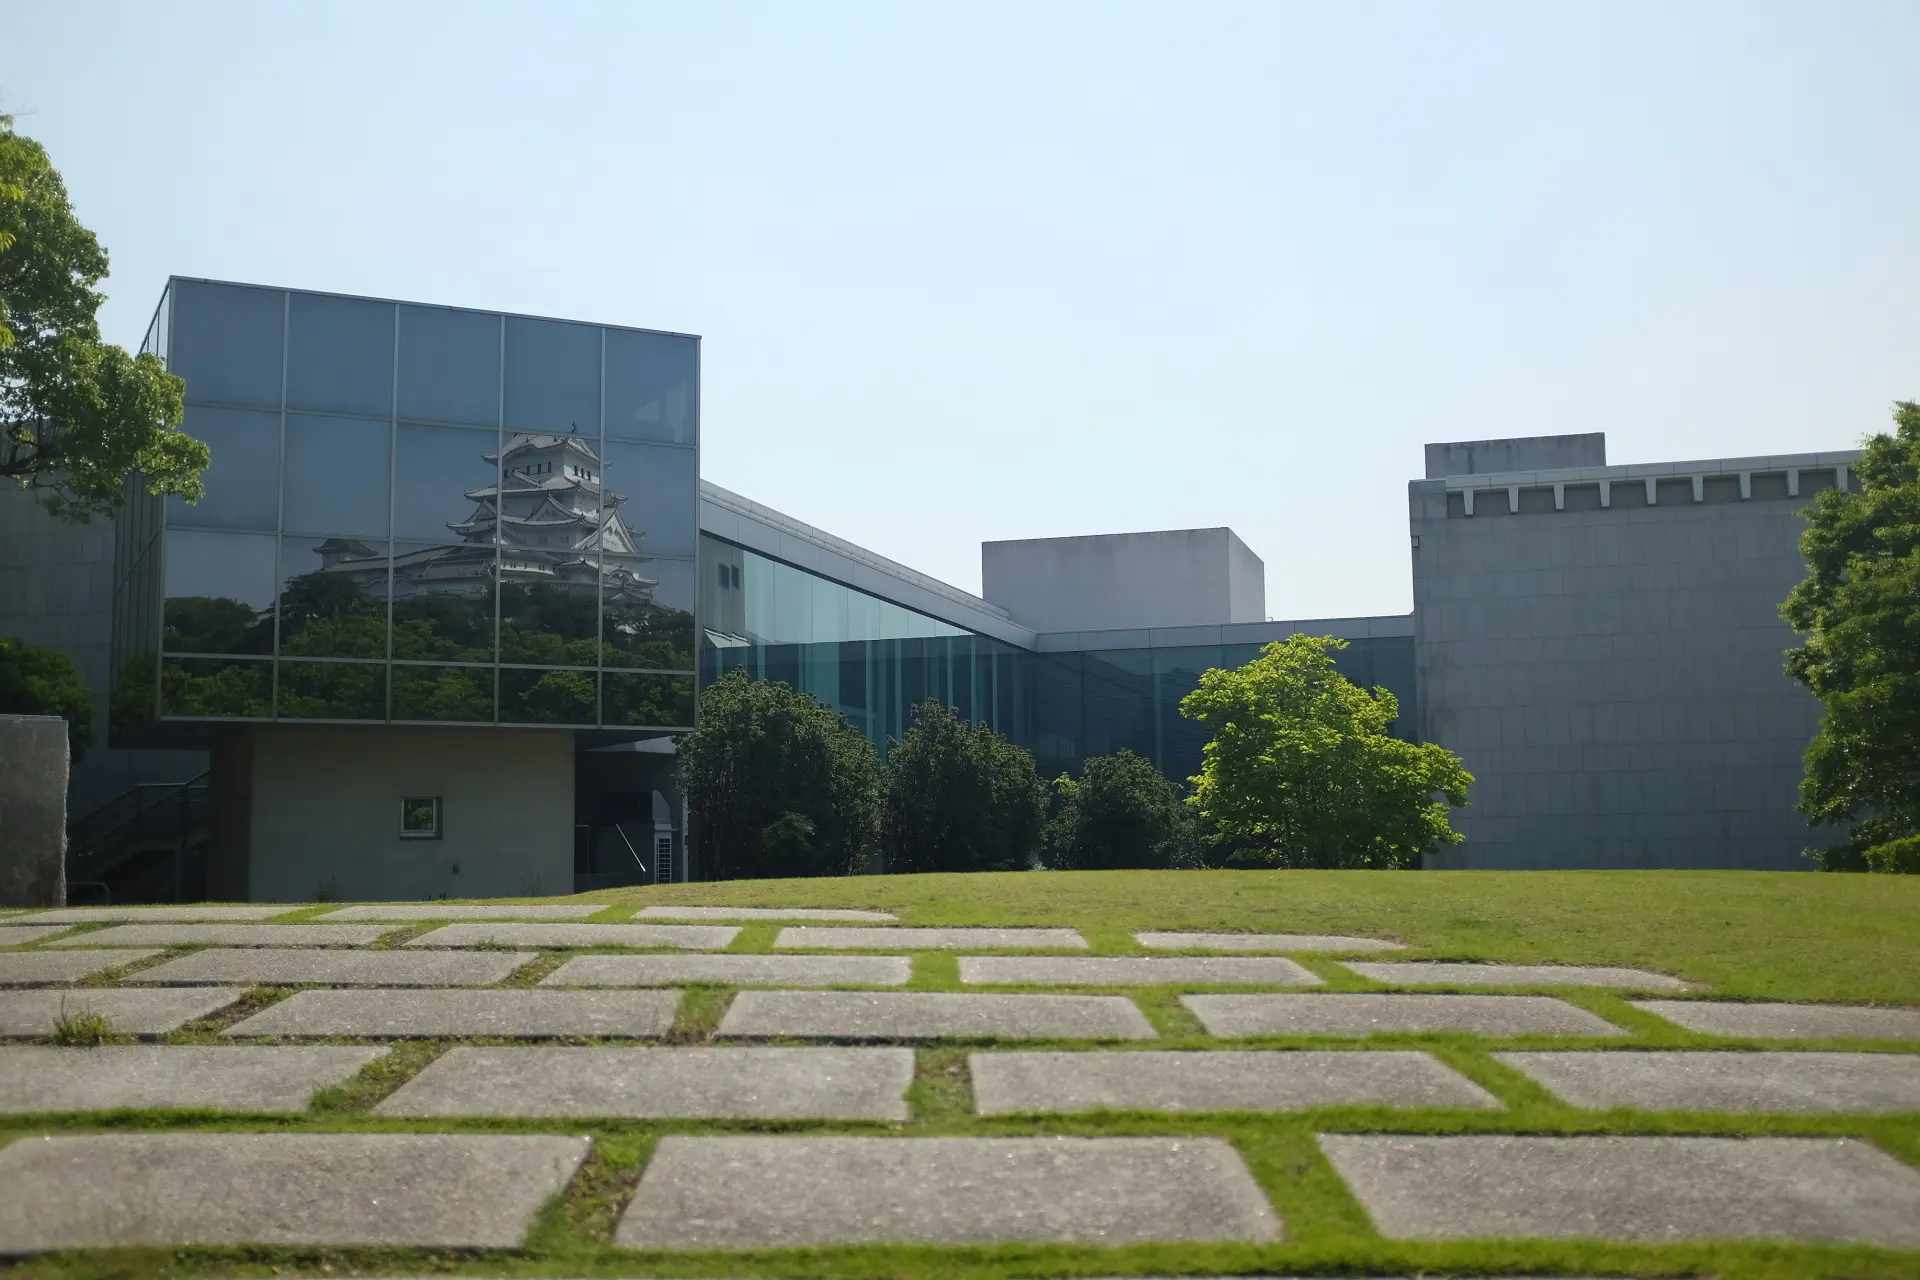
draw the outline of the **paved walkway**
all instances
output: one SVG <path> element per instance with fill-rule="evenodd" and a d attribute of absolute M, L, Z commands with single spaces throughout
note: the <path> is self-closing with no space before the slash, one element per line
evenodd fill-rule
<path fill-rule="evenodd" d="M 1402 940 L 1349 935 L 1143 931 L 1116 947 L 1066 927 L 919 927 L 871 909 L 504 903 L 83 909 L 11 916 L 0 931 L 0 1183 L 0 1254 L 138 1244 L 520 1249 L 554 1197 L 601 1199 L 602 1244 L 661 1251 L 889 1245 L 1273 1244 L 1287 1239 L 1285 1180 L 1308 1173 L 1343 1184 L 1380 1238 L 1413 1242 L 1489 1237 L 1657 1243 L 1741 1239 L 1920 1249 L 1920 1173 L 1860 1128 L 1764 1137 L 1749 1117 L 1801 1116 L 1836 1126 L 1920 1113 L 1920 1010 L 1733 1001 L 1676 976 L 1639 968 L 1361 960 Z M 1278 1161 L 1241 1149 L 1247 1116 L 1290 1116 L 1304 1153 Z M 631 1148 L 645 1134 L 647 1157 L 623 1176 L 590 1162 L 603 1135 Z M 419 1132 L 350 1132 L 360 1112 Z M 1501 1132 L 1508 1109 L 1525 1101 L 1531 1132 Z M 1624 1132 L 1665 1125 L 1684 1114 L 1685 1135 Z"/>

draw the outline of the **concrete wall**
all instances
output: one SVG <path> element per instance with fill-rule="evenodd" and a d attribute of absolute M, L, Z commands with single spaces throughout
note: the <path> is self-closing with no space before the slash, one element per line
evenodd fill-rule
<path fill-rule="evenodd" d="M 1209 625 L 1262 621 L 1264 617 L 1264 565 L 1229 528 L 1216 528 L 988 542 L 982 544 L 983 595 L 989 603 L 1005 608 L 1016 620 L 1038 632 L 1055 632 Z"/>
<path fill-rule="evenodd" d="M 571 893 L 573 876 L 574 736 L 568 731 L 267 726 L 247 728 L 232 763 L 245 771 L 246 786 L 236 789 L 218 768 L 214 779 L 217 832 L 221 808 L 244 803 L 247 836 L 245 893 L 209 892 L 259 901 L 311 901 L 316 898 L 385 900 Z M 401 797 L 442 796 L 444 838 L 405 841 L 398 836 Z M 210 864 L 210 882 L 223 861 L 217 849 Z M 216 752 L 217 767 L 231 758 Z"/>
<path fill-rule="evenodd" d="M 1435 479 L 1456 475 L 1582 467 L 1606 465 L 1605 433 L 1580 434 L 1427 444 L 1425 448 L 1426 478 Z"/>
<path fill-rule="evenodd" d="M 68 721 L 56 716 L 0 714 L 0 907 L 65 906 L 66 799 L 70 750 Z"/>
<path fill-rule="evenodd" d="M 1782 653 L 1796 641 L 1776 609 L 1805 571 L 1798 549 L 1801 507 L 1814 490 L 1834 484 L 1834 470 L 1769 471 L 1769 458 L 1718 463 L 1722 474 L 1670 474 L 1666 463 L 1643 477 L 1618 467 L 1604 508 L 1599 484 L 1541 482 L 1483 494 L 1468 518 L 1462 493 L 1439 480 L 1410 484 L 1421 738 L 1454 749 L 1480 781 L 1455 824 L 1468 840 L 1435 865 L 1481 867 L 1810 867 L 1801 851 L 1835 837 L 1811 831 L 1794 810 L 1802 753 L 1819 722 L 1819 704 L 1782 674 Z"/>

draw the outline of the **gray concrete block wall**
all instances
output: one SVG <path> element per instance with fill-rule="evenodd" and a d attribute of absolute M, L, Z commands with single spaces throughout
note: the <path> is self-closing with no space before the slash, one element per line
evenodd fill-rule
<path fill-rule="evenodd" d="M 1212 625 L 1264 621 L 1264 564 L 1231 530 L 1224 527 L 1052 538 L 982 542 L 982 596 L 1037 633 Z"/>
<path fill-rule="evenodd" d="M 1454 824 L 1468 839 L 1433 865 L 1483 867 L 1810 867 L 1802 851 L 1835 835 L 1810 829 L 1794 810 L 1804 748 L 1819 724 L 1820 705 L 1784 675 L 1781 656 L 1796 640 L 1776 610 L 1806 569 L 1797 549 L 1809 483 L 1800 498 L 1690 501 L 1634 506 L 1558 510 L 1510 514 L 1503 493 L 1480 503 L 1471 519 L 1449 506 L 1443 483 L 1428 481 L 1409 486 L 1421 737 L 1455 750 L 1480 781 Z"/>
<path fill-rule="evenodd" d="M 1425 445 L 1426 478 L 1433 479 L 1451 476 L 1557 468 L 1600 466 L 1606 465 L 1605 433 L 1578 434 L 1438 443 Z"/>

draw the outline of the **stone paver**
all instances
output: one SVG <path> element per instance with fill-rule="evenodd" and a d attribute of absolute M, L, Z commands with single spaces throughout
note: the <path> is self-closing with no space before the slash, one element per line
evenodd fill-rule
<path fill-rule="evenodd" d="M 1142 932 L 1132 935 L 1139 944 L 1150 949 L 1268 952 L 1342 951 L 1375 951 L 1405 949 L 1404 944 L 1384 939 L 1343 935 L 1176 932 Z"/>
<path fill-rule="evenodd" d="M 1235 1149 L 1218 1138 L 855 1138 L 669 1136 L 661 1139 L 616 1233 L 617 1245 L 650 1249 L 752 1249 L 859 1243 L 982 1244 L 1031 1242 L 1118 1245 L 1151 1241 L 1274 1241 L 1281 1225 Z"/>
<path fill-rule="evenodd" d="M 599 913 L 607 904 L 457 904 L 435 903 L 385 903 L 354 905 L 327 912 L 316 918 L 326 922 L 359 921 L 497 920 L 579 920 Z"/>
<path fill-rule="evenodd" d="M 907 1120 L 905 1094 L 914 1074 L 914 1052 L 903 1048 L 703 1047 L 455 1047 L 375 1108 L 382 1115 L 425 1117 L 460 1116 Z"/>
<path fill-rule="evenodd" d="M 963 984 L 1091 985 L 1118 986 L 1176 984 L 1254 984 L 1272 986 L 1321 986 L 1324 980 L 1285 957 L 1202 957 L 960 956 L 959 969 Z"/>
<path fill-rule="evenodd" d="M 0 1112 L 85 1111 L 125 1108 L 183 1108 L 254 1112 L 305 1112 L 313 1093 L 346 1080 L 390 1050 L 376 1046 L 273 1046 L 111 1045 L 83 1048 L 14 1044 L 0 1047 Z"/>
<path fill-rule="evenodd" d="M 163 906 L 146 906 L 142 905 L 56 908 L 37 912 L 9 921 L 14 924 L 58 923 L 64 925 L 137 921 L 155 923 L 242 921 L 263 921 L 298 910 L 305 904 L 222 905 L 210 904 L 187 904 Z"/>
<path fill-rule="evenodd" d="M 65 931 L 68 926 L 56 924 L 33 926 L 0 924 L 0 947 L 7 947 L 27 945 Z"/>
<path fill-rule="evenodd" d="M 136 963 L 163 954 L 159 949 L 82 952 L 52 952 L 42 951 L 0 953 L 0 986 L 13 986 L 72 983 L 112 969 Z"/>
<path fill-rule="evenodd" d="M 419 989 L 302 991 L 225 1030 L 225 1036 L 397 1038 L 458 1037 L 551 1038 L 557 1037 L 632 1038 L 662 1036 L 672 1027 L 681 993 L 675 990 L 589 991 Z"/>
<path fill-rule="evenodd" d="M 1508 965 L 1448 962 L 1370 962 L 1340 961 L 1343 966 L 1375 981 L 1405 985 L 1509 986 L 1583 986 L 1634 989 L 1684 989 L 1690 984 L 1670 976 L 1631 968 L 1545 965 Z"/>
<path fill-rule="evenodd" d="M 742 986 L 902 986 L 908 982 L 912 968 L 909 956 L 720 954 L 697 955 L 675 954 L 596 954 L 572 957 L 542 981 L 542 985 L 623 987 L 694 983 L 709 983 Z"/>
<path fill-rule="evenodd" d="M 1366 1208 L 1380 1233 L 1392 1239 L 1585 1238 L 1660 1243 L 1713 1238 L 1853 1242 L 1900 1248 L 1920 1247 L 1920 1174 L 1862 1139 L 1621 1136 L 1414 1135 L 1320 1135 L 1320 1146 Z"/>
<path fill-rule="evenodd" d="M 1575 1106 L 1592 1109 L 1687 1110 L 1778 1113 L 1879 1113 L 1920 1111 L 1920 1054 L 1866 1053 L 1605 1050 L 1577 1052 L 1506 1052 L 1493 1055 Z"/>
<path fill-rule="evenodd" d="M 1149 1039 L 1156 1034 L 1132 1001 L 1117 996 L 984 994 L 917 992 L 743 991 L 735 997 L 715 1034 L 746 1038 L 873 1040 L 948 1038 Z"/>
<path fill-rule="evenodd" d="M 821 908 L 777 908 L 651 905 L 641 910 L 634 918 L 699 921 L 710 920 L 804 920 L 854 922 L 890 922 L 898 919 L 894 913 L 875 910 Z"/>
<path fill-rule="evenodd" d="M 722 950 L 739 934 L 738 926 L 661 925 L 616 923 L 525 923 L 483 924 L 448 924 L 409 941 L 406 945 L 417 948 L 459 948 L 491 944 L 522 947 L 565 948 L 600 946 L 621 946 L 637 948 L 674 948 L 684 950 Z"/>
<path fill-rule="evenodd" d="M 1269 1035 L 1327 1035 L 1360 1036 L 1398 1032 L 1459 1031 L 1492 1036 L 1539 1034 L 1619 1037 L 1626 1031 L 1583 1009 L 1556 998 L 1544 996 L 1353 993 L 1328 993 L 1303 995 L 1269 994 L 1189 995 L 1180 998 L 1213 1036 L 1230 1037 Z"/>
<path fill-rule="evenodd" d="M 130 924 L 114 925 L 47 944 L 58 949 L 115 946 L 169 946 L 202 944 L 232 947 L 320 947 L 368 945 L 392 930 L 392 926 L 343 924 L 329 925 L 283 925 L 263 924 L 184 923 L 178 924 Z"/>
<path fill-rule="evenodd" d="M 1343 1104 L 1376 1104 L 1399 1107 L 1500 1108 L 1498 1099 L 1426 1053 L 1407 1051 L 1206 1051 L 973 1053 L 969 1059 L 976 1114 L 1071 1113 L 1101 1109 L 1168 1111 L 1282 1111 Z"/>
<path fill-rule="evenodd" d="M 429 1134 L 285 1134 L 147 1133 L 38 1138 L 16 1141 L 0 1153 L 0 1254 L 87 1247 L 253 1244 L 511 1249 L 521 1246 L 539 1208 L 566 1185 L 591 1147 L 585 1137 Z"/>
<path fill-rule="evenodd" d="M 994 928 L 822 927 L 792 926 L 781 929 L 774 944 L 778 948 L 831 949 L 1087 949 L 1088 943 L 1076 930 L 1063 928 Z"/>
<path fill-rule="evenodd" d="M 1697 1032 L 1714 1035 L 1749 1038 L 1812 1039 L 1920 1039 L 1920 1010 L 1901 1008 L 1877 1008 L 1820 1004 L 1645 1000 L 1630 1002 L 1637 1008 Z"/>
<path fill-rule="evenodd" d="M 179 989 L 85 988 L 77 991 L 40 989 L 0 991 L 0 1036 L 41 1036 L 51 1034 L 61 1016 L 98 1015 L 107 1019 L 114 1034 L 161 1035 L 208 1015 L 244 996 L 245 988 L 196 987 Z"/>
<path fill-rule="evenodd" d="M 483 986 L 503 981 L 516 969 L 536 957 L 536 952 L 436 952 L 325 950 L 211 949 L 187 955 L 130 976 L 129 982 L 158 984 L 241 983 L 260 985 L 429 986 Z M 68 953 L 77 958 L 95 953 Z M 121 953 L 153 956 L 155 952 Z"/>

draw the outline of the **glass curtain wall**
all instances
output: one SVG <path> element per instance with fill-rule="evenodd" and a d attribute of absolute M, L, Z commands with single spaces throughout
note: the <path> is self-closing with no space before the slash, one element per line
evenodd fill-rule
<path fill-rule="evenodd" d="M 202 500 L 156 503 L 157 552 L 144 556 L 123 537 L 115 648 L 126 721 L 146 717 L 682 728 L 693 723 L 698 462 L 698 340 L 690 336 L 176 279 L 148 341 L 187 382 L 185 429 L 213 449 Z"/>

